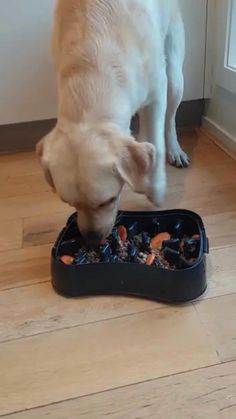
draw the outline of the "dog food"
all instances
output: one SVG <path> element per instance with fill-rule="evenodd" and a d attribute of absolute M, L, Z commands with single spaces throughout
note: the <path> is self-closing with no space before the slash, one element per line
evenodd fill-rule
<path fill-rule="evenodd" d="M 60 261 L 65 264 L 70 265 L 74 264 L 79 265 L 83 264 L 106 263 L 133 263 L 144 264 L 170 270 L 181 269 L 185 269 L 192 266 L 196 261 L 198 257 L 200 249 L 200 236 L 195 234 L 191 237 L 183 236 L 182 240 L 176 237 L 182 228 L 181 223 L 177 223 L 174 230 L 174 235 L 167 232 L 160 232 L 160 224 L 153 219 L 154 233 L 156 235 L 152 236 L 147 232 L 139 232 L 139 227 L 137 221 L 126 227 L 123 225 L 119 225 L 113 229 L 111 235 L 96 248 L 87 248 L 85 245 L 81 246 L 78 245 L 78 250 L 74 254 L 60 256 Z"/>

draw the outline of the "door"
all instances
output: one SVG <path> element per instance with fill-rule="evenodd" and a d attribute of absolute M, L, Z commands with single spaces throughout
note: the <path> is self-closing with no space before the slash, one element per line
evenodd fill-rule
<path fill-rule="evenodd" d="M 216 84 L 224 88 L 232 93 L 236 94 L 236 0 L 225 0 L 217 1 L 215 0 L 216 22 L 218 30 L 217 31 L 217 42 L 216 46 L 217 50 L 216 75 L 215 74 Z"/>

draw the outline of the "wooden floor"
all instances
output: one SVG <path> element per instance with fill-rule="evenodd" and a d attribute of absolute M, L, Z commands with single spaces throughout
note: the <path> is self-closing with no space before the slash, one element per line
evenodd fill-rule
<path fill-rule="evenodd" d="M 115 419 L 232 419 L 236 419 L 236 163 L 201 133 L 183 134 L 183 142 L 192 159 L 192 167 L 188 170 L 169 169 L 169 188 L 166 207 L 186 207 L 200 213 L 205 222 L 211 246 L 211 253 L 208 259 L 209 290 L 200 301 L 183 306 L 166 306 L 155 302 L 123 297 L 107 297 L 69 300 L 56 295 L 50 284 L 49 262 L 51 245 L 72 210 L 59 201 L 46 184 L 33 154 L 23 154 L 0 157 L 0 416 L 18 419 L 78 419 L 102 419 L 108 417 Z M 150 209 L 151 205 L 142 197 L 126 192 L 123 198 L 122 207 L 128 209 Z"/>

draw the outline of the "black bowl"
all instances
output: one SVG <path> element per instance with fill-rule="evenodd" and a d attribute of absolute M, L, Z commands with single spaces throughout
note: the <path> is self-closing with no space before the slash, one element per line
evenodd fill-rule
<path fill-rule="evenodd" d="M 109 295 L 113 294 L 138 296 L 170 303 L 180 303 L 194 300 L 204 293 L 207 287 L 206 276 L 206 255 L 209 251 L 209 246 L 202 220 L 197 214 L 186 210 L 170 210 L 155 212 L 118 212 L 117 223 L 127 226 L 137 220 L 140 230 L 152 232 L 154 218 L 159 223 L 160 231 L 167 231 L 176 237 L 182 238 L 186 236 L 200 235 L 200 246 L 196 262 L 191 266 L 180 269 L 172 270 L 135 263 L 103 263 L 72 265 L 65 265 L 60 260 L 61 255 L 73 255 L 78 249 L 78 244 L 81 237 L 76 224 L 76 213 L 69 218 L 66 226 L 62 231 L 53 247 L 51 261 L 52 283 L 56 291 L 64 296 L 71 297 L 95 295 Z"/>

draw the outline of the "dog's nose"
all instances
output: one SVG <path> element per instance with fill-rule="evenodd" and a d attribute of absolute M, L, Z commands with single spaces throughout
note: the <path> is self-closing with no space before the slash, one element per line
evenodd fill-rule
<path fill-rule="evenodd" d="M 101 241 L 103 237 L 101 233 L 96 231 L 94 231 L 90 230 L 92 231 L 87 231 L 85 234 L 85 238 L 88 243 L 88 244 L 93 245 L 99 244 Z"/>

